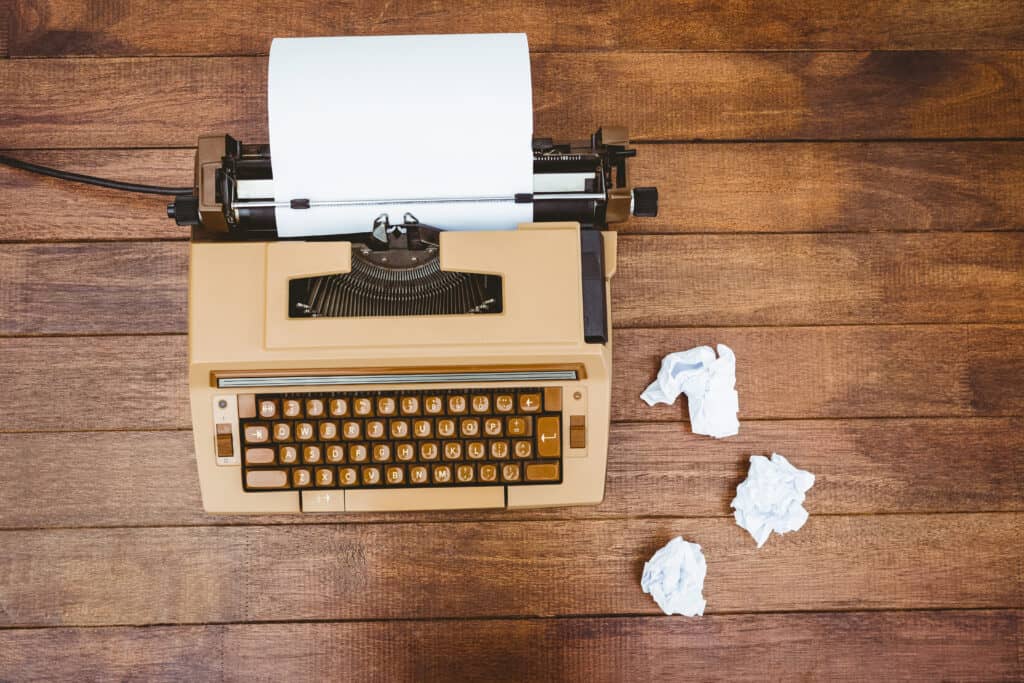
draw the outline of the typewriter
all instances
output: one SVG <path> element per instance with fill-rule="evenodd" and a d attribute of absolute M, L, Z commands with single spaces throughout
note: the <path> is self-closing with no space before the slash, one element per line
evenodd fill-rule
<path fill-rule="evenodd" d="M 534 139 L 534 193 L 515 200 L 533 203 L 533 221 L 510 231 L 444 231 L 420 223 L 412 211 L 395 221 L 383 214 L 363 233 L 324 238 L 282 239 L 277 236 L 270 147 L 263 144 L 243 144 L 224 134 L 199 138 L 193 192 L 175 197 L 167 212 L 178 224 L 191 226 L 189 305 L 189 382 L 196 455 L 204 508 L 217 513 L 337 512 L 526 507 L 596 504 L 603 499 L 608 441 L 612 351 L 608 284 L 616 268 L 616 233 L 605 228 L 630 217 L 657 215 L 657 189 L 628 187 L 625 161 L 634 155 L 623 128 L 603 127 L 583 142 L 558 144 L 549 139 Z"/>

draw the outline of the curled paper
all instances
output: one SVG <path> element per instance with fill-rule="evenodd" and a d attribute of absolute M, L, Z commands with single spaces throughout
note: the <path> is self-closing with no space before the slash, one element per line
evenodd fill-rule
<path fill-rule="evenodd" d="M 751 456 L 748 477 L 738 486 L 736 495 L 731 504 L 737 524 L 749 532 L 760 548 L 773 531 L 780 534 L 800 529 L 808 519 L 808 513 L 802 505 L 805 499 L 805 493 L 814 485 L 815 477 L 810 472 L 796 468 L 782 455 L 773 452 L 770 460 L 764 456 L 756 455 Z"/>
<path fill-rule="evenodd" d="M 687 395 L 691 427 L 694 433 L 720 438 L 737 434 L 739 430 L 738 411 L 738 394 L 735 389 L 736 358 L 731 349 L 723 344 L 717 344 L 718 359 L 710 346 L 702 346 L 681 352 L 672 353 L 664 357 L 657 377 L 640 396 L 650 406 L 660 403 L 672 405 L 681 392 Z"/>
<path fill-rule="evenodd" d="M 644 592 L 650 594 L 666 615 L 679 614 L 685 616 L 702 616 L 706 605 L 702 592 L 706 571 L 706 562 L 699 544 L 686 542 L 681 536 L 677 536 L 656 552 L 644 566 L 641 582 L 641 587 Z"/>

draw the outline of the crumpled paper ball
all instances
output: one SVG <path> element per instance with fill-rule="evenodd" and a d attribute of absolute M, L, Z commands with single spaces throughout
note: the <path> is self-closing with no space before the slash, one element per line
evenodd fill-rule
<path fill-rule="evenodd" d="M 810 516 L 803 506 L 805 494 L 814 484 L 815 478 L 810 472 L 796 468 L 782 455 L 773 452 L 770 461 L 766 456 L 751 455 L 748 477 L 738 485 L 736 495 L 731 504 L 737 524 L 749 532 L 760 549 L 773 531 L 780 534 L 800 529 Z"/>
<path fill-rule="evenodd" d="M 702 346 L 680 352 L 672 353 L 664 357 L 657 377 L 640 396 L 650 407 L 658 403 L 673 404 L 681 392 L 687 396 L 691 428 L 694 433 L 720 438 L 735 435 L 739 432 L 738 409 L 738 394 L 735 389 L 736 358 L 732 350 L 724 344 L 717 344 L 718 358 L 711 346 Z"/>
<path fill-rule="evenodd" d="M 702 616 L 706 603 L 701 594 L 706 573 L 706 562 L 699 544 L 686 542 L 681 536 L 677 536 L 656 552 L 644 566 L 641 582 L 641 587 L 645 593 L 649 593 L 666 615 L 679 614 L 685 616 Z"/>

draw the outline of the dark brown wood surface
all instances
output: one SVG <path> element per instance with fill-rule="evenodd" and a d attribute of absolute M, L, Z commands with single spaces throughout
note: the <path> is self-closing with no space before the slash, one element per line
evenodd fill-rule
<path fill-rule="evenodd" d="M 837 3 L 821 0 L 608 3 L 526 2 L 269 3 L 132 0 L 0 0 L 0 152 L 78 172 L 150 183 L 188 185 L 196 135 L 220 130 L 254 142 L 265 140 L 265 56 L 273 35 L 528 31 L 532 45 L 537 132 L 579 138 L 601 123 L 625 123 L 640 142 L 632 178 L 661 188 L 661 216 L 623 226 L 613 297 L 615 332 L 613 413 L 606 499 L 597 507 L 351 516 L 210 516 L 201 511 L 188 413 L 185 235 L 162 215 L 164 201 L 53 181 L 0 167 L 0 624 L 0 680 L 149 679 L 605 680 L 806 679 L 1021 680 L 1024 665 L 1024 4 L 1002 0 Z M 736 350 L 742 426 L 739 436 L 716 441 L 689 433 L 684 402 L 650 409 L 638 399 L 666 352 L 713 342 Z M 731 518 L 730 502 L 750 455 L 777 451 L 816 474 L 807 527 L 757 548 Z M 638 585 L 642 563 L 677 534 L 702 544 L 708 563 L 706 618 L 663 617 Z"/>

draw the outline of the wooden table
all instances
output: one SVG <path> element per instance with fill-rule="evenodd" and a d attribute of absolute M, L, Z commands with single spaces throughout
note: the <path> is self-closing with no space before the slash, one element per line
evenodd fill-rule
<path fill-rule="evenodd" d="M 80 172 L 150 183 L 189 184 L 196 136 L 224 130 L 246 141 L 265 141 L 265 56 L 273 35 L 527 31 L 532 43 L 537 134 L 576 139 L 603 123 L 628 125 L 638 145 L 634 179 L 661 188 L 661 216 L 622 227 L 614 288 L 615 382 L 607 497 L 597 508 L 357 517 L 214 517 L 201 512 L 185 386 L 187 235 L 164 217 L 163 201 L 0 171 L 0 680 L 40 678 L 586 680 L 825 678 L 1021 679 L 1024 654 L 1024 484 L 1024 5 L 1017 0 L 838 4 L 829 0 L 603 3 L 584 8 L 568 0 L 459 5 L 431 2 L 288 3 L 14 0 L 0 8 L 0 145 L 19 157 Z M 690 435 L 683 406 L 648 408 L 637 398 L 667 352 L 718 341 L 732 346 L 739 359 L 741 435 L 721 441 Z M 752 454 L 776 451 L 817 475 L 806 528 L 756 547 L 730 517 L 729 502 Z M 678 533 L 702 545 L 708 561 L 704 618 L 664 617 L 638 586 L 642 563 Z"/>

